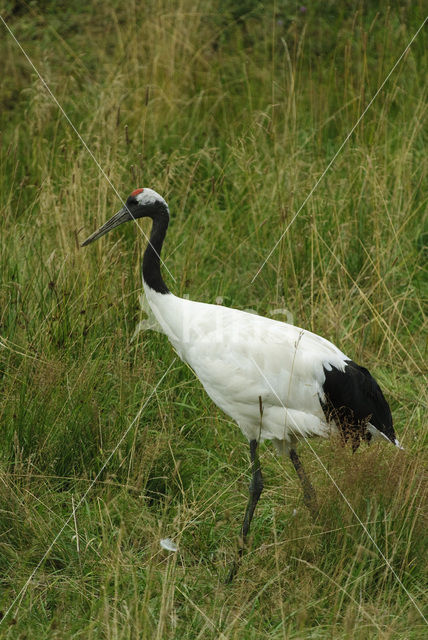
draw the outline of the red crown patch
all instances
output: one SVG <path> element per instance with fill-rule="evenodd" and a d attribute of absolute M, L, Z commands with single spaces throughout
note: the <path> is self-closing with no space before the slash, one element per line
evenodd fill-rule
<path fill-rule="evenodd" d="M 135 196 L 139 194 L 145 190 L 143 188 L 139 188 L 137 189 L 136 189 L 129 195 L 134 196 Z"/>

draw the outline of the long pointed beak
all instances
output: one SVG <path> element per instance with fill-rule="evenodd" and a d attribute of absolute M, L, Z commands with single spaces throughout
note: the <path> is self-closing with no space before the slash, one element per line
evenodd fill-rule
<path fill-rule="evenodd" d="M 82 247 L 87 245 L 104 235 L 110 231 L 114 228 L 125 222 L 129 221 L 133 218 L 130 213 L 126 207 L 124 207 L 120 210 L 109 220 L 96 231 L 87 238 L 81 245 Z"/>

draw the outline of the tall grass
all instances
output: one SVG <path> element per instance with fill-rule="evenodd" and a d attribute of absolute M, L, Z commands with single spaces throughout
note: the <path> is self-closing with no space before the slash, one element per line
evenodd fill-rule
<path fill-rule="evenodd" d="M 341 3 L 231 3 L 152 0 L 142 4 L 113 2 L 24 4 L 9 2 L 3 15 L 122 198 L 137 186 L 152 186 L 169 200 L 172 219 L 165 250 L 166 279 L 175 293 L 211 303 L 221 296 L 225 304 L 269 315 L 282 308 L 299 324 L 332 340 L 357 361 L 367 365 L 386 391 L 404 453 L 389 447 L 362 448 L 353 456 L 335 442 L 313 443 L 318 455 L 301 446 L 322 506 L 316 523 L 309 520 L 293 470 L 264 445 L 261 458 L 266 488 L 256 512 L 249 551 L 233 585 L 225 585 L 246 500 L 249 467 L 247 446 L 237 428 L 212 404 L 193 375 L 175 356 L 165 337 L 153 332 L 133 332 L 142 319 L 140 265 L 145 236 L 130 225 L 83 251 L 78 244 L 121 205 L 119 199 L 4 28 L 2 40 L 0 183 L 2 192 L 0 320 L 1 441 L 0 452 L 0 537 L 2 638 L 169 639 L 423 638 L 425 627 L 420 612 L 426 603 L 426 491 L 424 443 L 426 439 L 426 227 L 426 137 L 426 34 L 422 31 L 257 278 L 251 282 L 263 261 L 424 19 L 422 3 L 359 3 L 357 9 Z M 159 541 L 172 536 L 180 547 L 175 555 L 161 550 Z M 348 501 L 348 505 L 320 464 L 320 459 Z M 63 533 L 43 558 L 62 526 Z M 141 417 L 131 424 L 146 401 Z"/>

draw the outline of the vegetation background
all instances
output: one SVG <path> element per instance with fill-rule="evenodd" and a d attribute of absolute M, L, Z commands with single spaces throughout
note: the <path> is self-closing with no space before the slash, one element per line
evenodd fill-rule
<path fill-rule="evenodd" d="M 422 611 L 426 603 L 426 378 L 426 202 L 426 29 L 420 33 L 257 278 L 252 278 L 425 18 L 422 0 L 372 2 L 212 0 L 13 2 L 3 2 L 3 17 L 111 181 L 110 185 L 8 32 L 1 24 L 1 107 L 0 466 L 0 638 L 171 639 L 414 639 L 427 637 Z M 249 470 L 247 445 L 236 426 L 211 403 L 198 382 L 159 333 L 134 331 L 142 319 L 140 266 L 145 240 L 130 224 L 82 251 L 78 244 L 119 208 L 121 198 L 138 186 L 151 186 L 167 197 L 173 215 L 163 258 L 174 279 L 164 274 L 174 293 L 264 313 L 286 308 L 296 323 L 329 338 L 376 375 L 390 403 L 403 452 L 387 446 L 362 446 L 354 456 L 335 442 L 312 442 L 319 458 L 306 446 L 301 447 L 322 507 L 316 523 L 307 515 L 294 471 L 264 444 L 261 458 L 266 487 L 253 524 L 250 548 L 233 585 L 225 585 L 246 501 Z M 161 550 L 161 537 L 177 541 L 178 553 Z M 350 506 L 371 534 L 369 539 Z M 325 468 L 346 497 L 341 496 Z"/>

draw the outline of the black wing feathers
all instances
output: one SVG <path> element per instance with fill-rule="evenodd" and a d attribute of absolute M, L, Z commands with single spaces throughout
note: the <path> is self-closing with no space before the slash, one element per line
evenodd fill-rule
<path fill-rule="evenodd" d="M 334 420 L 340 430 L 345 441 L 351 439 L 353 449 L 357 448 L 362 438 L 370 440 L 371 436 L 366 427 L 369 422 L 394 442 L 395 436 L 390 408 L 379 386 L 368 370 L 349 359 L 343 372 L 333 366 L 330 371 L 324 368 L 325 380 L 323 387 L 325 395 L 325 401 L 321 403 L 327 421 Z"/>

